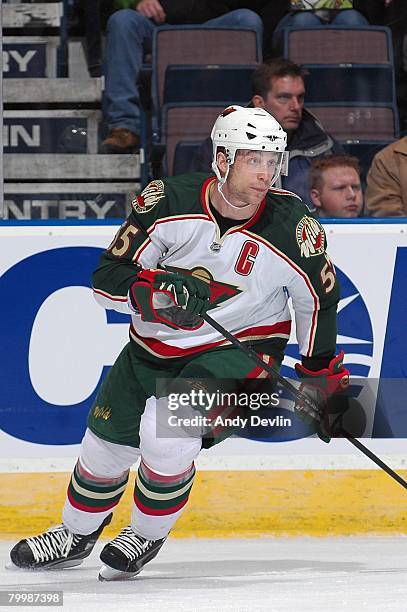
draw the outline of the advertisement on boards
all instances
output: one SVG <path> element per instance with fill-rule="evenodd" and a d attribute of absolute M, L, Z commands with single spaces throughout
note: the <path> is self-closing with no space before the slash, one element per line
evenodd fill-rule
<path fill-rule="evenodd" d="M 0 457 L 17 456 L 37 457 L 76 454 L 85 428 L 86 418 L 101 381 L 128 339 L 128 317 L 113 311 L 105 311 L 93 300 L 91 278 L 101 252 L 111 241 L 120 224 L 92 225 L 4 225 L 0 227 L 2 249 L 0 253 L 0 293 L 1 299 L 0 336 L 1 348 L 0 387 L 2 391 L 0 399 Z M 345 362 L 353 377 L 404 381 L 406 369 L 407 319 L 407 224 L 369 223 L 325 224 L 330 255 L 334 262 L 341 285 L 341 296 L 338 308 L 338 346 L 346 352 Z M 392 400 L 391 415 L 384 415 L 389 424 L 388 437 L 407 437 L 405 422 L 397 431 L 397 416 L 406 412 L 401 392 Z M 299 357 L 293 328 L 282 370 L 284 376 L 295 377 L 293 366 Z M 383 437 L 382 415 L 376 414 L 370 426 L 370 437 Z"/>

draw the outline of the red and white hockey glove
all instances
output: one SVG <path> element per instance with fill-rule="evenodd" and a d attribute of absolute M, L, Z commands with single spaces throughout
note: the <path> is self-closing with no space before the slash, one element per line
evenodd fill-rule
<path fill-rule="evenodd" d="M 140 313 L 143 321 L 163 323 L 177 329 L 184 327 L 181 319 L 179 323 L 173 315 L 174 306 L 177 312 L 184 311 L 199 318 L 206 312 L 210 305 L 210 289 L 207 283 L 198 278 L 181 274 L 158 269 L 144 269 L 137 274 L 137 279 L 131 286 L 129 290 L 129 300 L 130 306 L 134 312 Z"/>
<path fill-rule="evenodd" d="M 340 409 L 336 403 L 334 410 L 328 400 L 338 393 L 345 390 L 349 385 L 349 371 L 343 365 L 344 352 L 342 350 L 338 355 L 331 360 L 327 368 L 316 371 L 312 371 L 306 368 L 301 364 L 296 364 L 295 367 L 298 377 L 303 381 L 300 387 L 300 391 L 310 399 L 313 405 L 311 406 L 307 403 L 296 402 L 295 411 L 301 419 L 314 427 L 318 435 L 323 441 L 328 443 L 335 432 L 332 426 L 334 422 L 338 428 L 338 413 L 347 409 L 347 402 Z"/>

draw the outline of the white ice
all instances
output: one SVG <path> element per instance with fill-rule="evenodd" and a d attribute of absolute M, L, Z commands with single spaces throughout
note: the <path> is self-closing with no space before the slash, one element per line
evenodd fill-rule
<path fill-rule="evenodd" d="M 183 612 L 224 611 L 245 612 L 265 611 L 272 612 L 383 612 L 387 611 L 407 612 L 407 585 L 406 556 L 407 538 L 369 536 L 338 538 L 270 538 L 246 539 L 169 539 L 158 555 L 139 576 L 131 581 L 102 583 L 97 581 L 99 564 L 98 553 L 103 543 L 98 543 L 92 554 L 80 567 L 63 570 L 32 572 L 5 568 L 11 542 L 0 542 L 0 590 L 62 590 L 64 594 L 64 607 L 47 607 L 34 609 L 58 612 L 124 612 L 128 611 Z M 27 607 L 0 607 L 0 612 L 26 610 Z"/>

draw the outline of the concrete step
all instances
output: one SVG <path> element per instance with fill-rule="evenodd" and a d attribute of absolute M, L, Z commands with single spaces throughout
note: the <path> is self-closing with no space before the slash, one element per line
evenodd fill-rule
<path fill-rule="evenodd" d="M 85 153 L 96 154 L 98 150 L 98 128 L 102 118 L 102 111 L 94 110 L 5 110 L 3 114 L 3 152 L 7 154 L 16 153 L 20 154 L 29 153 L 55 153 L 59 154 L 66 153 L 76 154 Z"/>
<path fill-rule="evenodd" d="M 79 80 L 89 78 L 89 74 L 88 69 L 86 53 L 86 39 L 83 37 L 76 37 L 70 36 L 68 42 L 68 74 L 71 78 Z"/>
<path fill-rule="evenodd" d="M 139 191 L 139 184 L 135 182 L 123 182 L 116 184 L 101 181 L 92 183 L 5 183 L 4 188 L 4 219 L 26 220 L 35 219 L 101 219 L 126 217 L 130 211 L 130 202 L 135 190 Z"/>
<path fill-rule="evenodd" d="M 5 36 L 3 39 L 3 78 L 16 78 L 20 79 L 37 78 L 55 78 L 57 65 L 57 48 L 60 40 L 56 37 L 30 36 Z"/>
<path fill-rule="evenodd" d="M 47 3 L 2 3 L 2 28 L 30 28 L 59 27 L 61 22 L 61 18 L 63 14 L 63 2 L 51 2 Z"/>
<path fill-rule="evenodd" d="M 118 181 L 123 180 L 136 184 L 140 182 L 140 170 L 139 155 L 105 155 L 65 154 L 54 155 L 42 154 L 4 154 L 3 161 L 4 180 L 9 182 L 21 180 L 30 181 L 40 181 L 51 180 L 55 182 L 74 180 L 84 180 L 88 182 L 114 180 Z"/>
<path fill-rule="evenodd" d="M 102 94 L 103 78 L 91 78 L 80 80 L 76 80 L 69 78 L 55 78 L 47 79 L 35 78 L 23 80 L 19 79 L 10 78 L 3 81 L 3 104 L 72 104 L 76 103 L 81 104 L 100 104 Z"/>

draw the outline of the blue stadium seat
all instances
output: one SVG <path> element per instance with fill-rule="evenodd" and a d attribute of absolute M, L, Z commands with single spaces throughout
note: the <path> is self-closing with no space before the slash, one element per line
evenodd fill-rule
<path fill-rule="evenodd" d="M 326 130 L 343 143 L 351 143 L 357 145 L 367 142 L 387 143 L 398 137 L 399 123 L 395 87 L 395 73 L 391 30 L 386 27 L 369 25 L 365 27 L 323 25 L 316 27 L 288 28 L 284 33 L 284 56 L 303 66 L 306 71 L 305 79 L 306 91 L 306 105 L 318 118 Z"/>
<path fill-rule="evenodd" d="M 229 103 L 222 100 L 217 103 L 182 103 L 165 105 L 163 111 L 163 140 L 166 146 L 166 155 L 163 166 L 163 174 L 172 175 L 175 173 L 175 161 L 177 161 L 177 174 L 181 170 L 185 171 L 185 161 L 186 151 L 190 146 L 189 153 L 195 152 L 197 143 L 200 143 L 210 135 L 211 129 L 217 117 Z M 179 143 L 183 143 L 180 147 L 176 158 L 175 154 Z M 195 143 L 190 145 L 185 143 L 191 142 Z"/>
<path fill-rule="evenodd" d="M 394 70 L 391 65 L 375 64 L 370 65 L 356 64 L 351 66 L 341 65 L 311 64 L 313 65 L 303 65 L 305 72 L 306 103 L 312 102 L 327 103 L 333 102 L 338 103 L 387 103 L 396 104 Z"/>
<path fill-rule="evenodd" d="M 191 162 L 202 143 L 201 139 L 200 141 L 180 141 L 176 144 L 175 149 L 173 160 L 172 169 L 172 174 L 176 175 L 188 172 L 190 171 L 190 166 Z"/>
<path fill-rule="evenodd" d="M 389 142 L 399 137 L 399 121 L 397 107 L 393 104 L 371 104 L 343 103 L 339 102 L 330 104 L 320 103 L 306 103 L 307 109 L 312 112 L 328 132 L 341 142 L 355 143 L 375 141 L 380 142 Z"/>
<path fill-rule="evenodd" d="M 361 177 L 363 188 L 366 184 L 366 177 L 374 157 L 379 151 L 388 145 L 392 141 L 364 141 L 366 142 L 352 143 L 343 143 L 343 146 L 347 154 L 358 158 L 361 172 Z"/>
<path fill-rule="evenodd" d="M 153 36 L 152 61 L 152 134 L 153 142 L 157 143 L 161 141 L 162 112 L 164 101 L 164 88 L 167 68 L 171 65 L 175 66 L 186 65 L 235 65 L 239 63 L 247 65 L 255 65 L 261 61 L 261 42 L 257 37 L 255 30 L 235 27 L 216 27 L 210 28 L 199 25 L 189 26 L 162 26 L 155 28 Z M 200 93 L 200 101 L 204 102 L 208 101 L 208 92 L 203 89 Z M 219 91 L 216 96 L 218 100 L 224 100 L 223 92 Z M 209 101 L 214 101 L 212 92 Z"/>
<path fill-rule="evenodd" d="M 235 27 L 218 27 L 208 28 L 201 25 L 189 26 L 161 26 L 154 29 L 153 40 L 151 74 L 151 108 L 142 111 L 142 128 L 141 140 L 146 153 L 146 161 L 151 160 L 153 175 L 157 176 L 162 154 L 167 144 L 163 124 L 166 118 L 168 104 L 164 104 L 164 93 L 167 68 L 172 67 L 205 65 L 211 67 L 229 65 L 236 66 L 237 62 L 245 66 L 254 66 L 262 61 L 261 43 L 255 30 Z M 202 86 L 174 89 L 167 80 L 168 88 L 165 101 L 178 100 L 182 105 L 184 96 L 189 100 L 195 100 L 203 105 L 209 100 L 210 104 L 227 106 L 231 102 L 230 98 L 225 100 L 223 92 L 223 85 L 215 90 Z M 210 130 L 195 136 L 191 125 L 192 133 L 187 137 L 180 135 L 175 142 L 206 137 Z M 239 100 L 232 100 L 236 103 L 243 99 L 245 104 L 250 97 L 243 97 L 247 90 L 240 94 Z M 172 171 L 173 148 L 169 157 L 168 172 Z M 179 71 L 175 70 L 177 78 L 183 78 Z M 216 73 L 213 69 L 211 78 L 215 78 Z M 149 127 L 151 123 L 151 138 Z M 163 171 L 162 165 L 159 172 Z M 171 83 L 172 77 L 168 77 Z M 195 118 L 199 122 L 199 117 Z"/>
<path fill-rule="evenodd" d="M 325 25 L 315 27 L 287 28 L 284 33 L 284 41 L 283 56 L 299 64 L 334 64 L 350 66 L 354 64 L 387 64 L 394 65 L 392 38 L 391 30 L 387 27 L 371 25 L 364 27 Z"/>
<path fill-rule="evenodd" d="M 183 102 L 216 102 L 220 99 L 229 103 L 234 103 L 238 100 L 249 101 L 252 95 L 251 86 L 251 76 L 257 65 L 210 65 L 169 65 L 166 70 L 163 97 L 164 104 Z"/>

